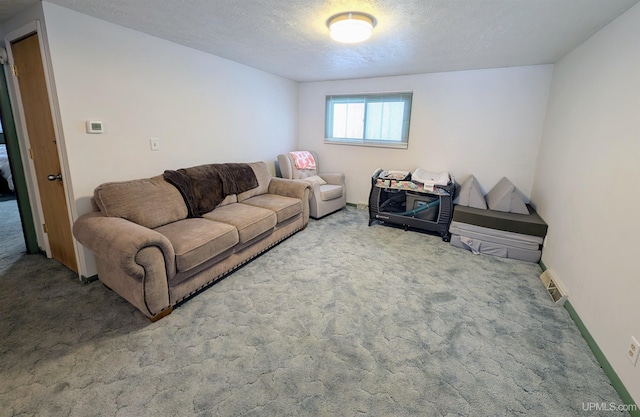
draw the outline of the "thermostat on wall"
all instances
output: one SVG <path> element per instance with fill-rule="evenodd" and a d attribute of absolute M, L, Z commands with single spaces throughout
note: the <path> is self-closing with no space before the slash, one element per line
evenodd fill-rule
<path fill-rule="evenodd" d="M 86 121 L 86 129 L 87 133 L 95 134 L 104 133 L 104 127 L 102 122 L 100 121 Z"/>

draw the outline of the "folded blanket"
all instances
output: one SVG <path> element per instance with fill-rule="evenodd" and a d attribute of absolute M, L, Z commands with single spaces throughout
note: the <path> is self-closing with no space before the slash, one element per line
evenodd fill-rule
<path fill-rule="evenodd" d="M 316 169 L 316 165 L 315 160 L 312 154 L 308 151 L 296 151 L 294 152 L 289 152 L 292 157 L 293 157 L 295 165 L 297 169 Z"/>
<path fill-rule="evenodd" d="M 423 183 L 426 186 L 430 186 L 439 185 L 446 186 L 450 181 L 450 177 L 448 172 L 434 172 L 422 170 L 421 168 L 417 168 L 412 175 L 411 180 Z"/>
<path fill-rule="evenodd" d="M 210 164 L 176 170 L 166 170 L 163 174 L 164 179 L 176 187 L 180 192 L 187 206 L 190 217 L 200 217 L 204 214 L 214 209 L 229 195 L 242 193 L 258 186 L 258 182 L 252 168 L 247 164 L 237 164 Z"/>

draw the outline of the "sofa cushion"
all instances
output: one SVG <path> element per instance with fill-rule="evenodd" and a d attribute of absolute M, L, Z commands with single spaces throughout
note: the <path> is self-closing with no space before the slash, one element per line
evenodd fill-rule
<path fill-rule="evenodd" d="M 248 164 L 253 170 L 256 177 L 258 181 L 258 185 L 257 187 L 244 192 L 238 194 L 238 202 L 241 202 L 245 200 L 254 196 L 268 193 L 269 185 L 272 175 L 267 166 L 266 162 L 255 162 Z"/>
<path fill-rule="evenodd" d="M 200 218 L 189 218 L 155 228 L 155 230 L 167 237 L 174 247 L 177 272 L 187 271 L 235 246 L 239 241 L 237 229 L 231 225 Z"/>
<path fill-rule="evenodd" d="M 121 182 L 112 182 L 99 185 L 94 191 L 94 200 L 102 213 L 110 217 L 120 217 L 149 228 L 153 228 L 186 218 L 188 213 L 186 205 L 179 191 L 172 185 L 166 182 L 161 175 L 150 178 L 133 180 Z"/>
<path fill-rule="evenodd" d="M 233 203 L 237 203 L 237 196 L 236 194 L 232 194 L 225 197 L 225 199 L 217 206 L 220 207 Z"/>
<path fill-rule="evenodd" d="M 273 194 L 261 194 L 263 195 L 256 196 L 243 201 L 242 204 L 250 205 L 265 208 L 274 211 L 277 217 L 277 223 L 279 224 L 286 220 L 295 216 L 303 211 L 303 205 L 301 200 L 299 199 Z"/>
<path fill-rule="evenodd" d="M 320 193 L 322 201 L 326 201 L 342 197 L 343 187 L 340 185 L 335 185 L 327 184 L 320 186 Z"/>
<path fill-rule="evenodd" d="M 204 218 L 228 224 L 237 228 L 239 237 L 239 242 L 242 244 L 248 242 L 254 238 L 265 233 L 273 231 L 277 223 L 277 217 L 274 211 L 263 208 L 240 203 L 234 203 L 225 206 L 219 207 L 210 212 L 203 215 Z"/>

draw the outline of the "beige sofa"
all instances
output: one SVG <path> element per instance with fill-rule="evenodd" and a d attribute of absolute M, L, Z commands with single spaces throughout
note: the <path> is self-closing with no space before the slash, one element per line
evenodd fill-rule
<path fill-rule="evenodd" d="M 264 161 L 248 164 L 255 174 L 258 186 L 242 193 L 229 195 L 213 210 L 198 217 L 189 217 L 183 194 L 161 176 L 130 181 L 106 183 L 97 187 L 94 193 L 95 211 L 82 216 L 74 223 L 73 232 L 78 241 L 95 254 L 98 276 L 101 281 L 132 304 L 153 321 L 168 315 L 175 305 L 218 280 L 241 265 L 293 234 L 305 228 L 309 220 L 309 206 L 310 186 L 307 182 L 273 177 Z"/>

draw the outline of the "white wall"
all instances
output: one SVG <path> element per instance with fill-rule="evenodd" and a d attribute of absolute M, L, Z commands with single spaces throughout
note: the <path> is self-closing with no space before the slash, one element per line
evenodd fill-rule
<path fill-rule="evenodd" d="M 90 201 L 94 188 L 102 182 L 132 179 L 160 174 L 165 170 L 216 162 L 248 162 L 263 160 L 273 166 L 277 154 L 296 147 L 298 83 L 205 53 L 87 16 L 49 3 L 44 3 L 45 20 L 70 179 L 76 215 L 90 211 Z M 107 133 L 96 135 L 85 132 L 85 120 L 102 120 Z M 89 276 L 95 273 L 92 256 L 83 250 L 81 273 Z M 161 139 L 161 151 L 151 151 L 149 141 L 153 137 Z"/>
<path fill-rule="evenodd" d="M 634 369 L 626 357 L 631 335 L 640 339 L 640 316 L 639 312 L 640 278 L 637 243 L 640 230 L 638 211 L 640 204 L 640 47 L 640 5 L 636 5 L 556 64 L 554 73 L 546 123 L 532 195 L 540 213 L 550 226 L 543 255 L 544 264 L 554 271 L 569 293 L 569 300 L 636 402 L 640 402 L 640 364 Z"/>
<path fill-rule="evenodd" d="M 320 171 L 345 172 L 347 180 L 347 201 L 351 203 L 367 202 L 371 175 L 376 168 L 412 171 L 418 167 L 431 171 L 449 171 L 460 183 L 471 174 L 476 176 L 486 193 L 504 176 L 508 177 L 525 196 L 529 197 L 533 181 L 537 154 L 542 132 L 553 67 L 548 65 L 379 78 L 324 82 L 303 83 L 300 87 L 299 114 L 299 148 L 316 151 L 319 155 Z M 324 144 L 325 95 L 332 94 L 384 92 L 391 91 L 414 91 L 408 150 Z"/>

